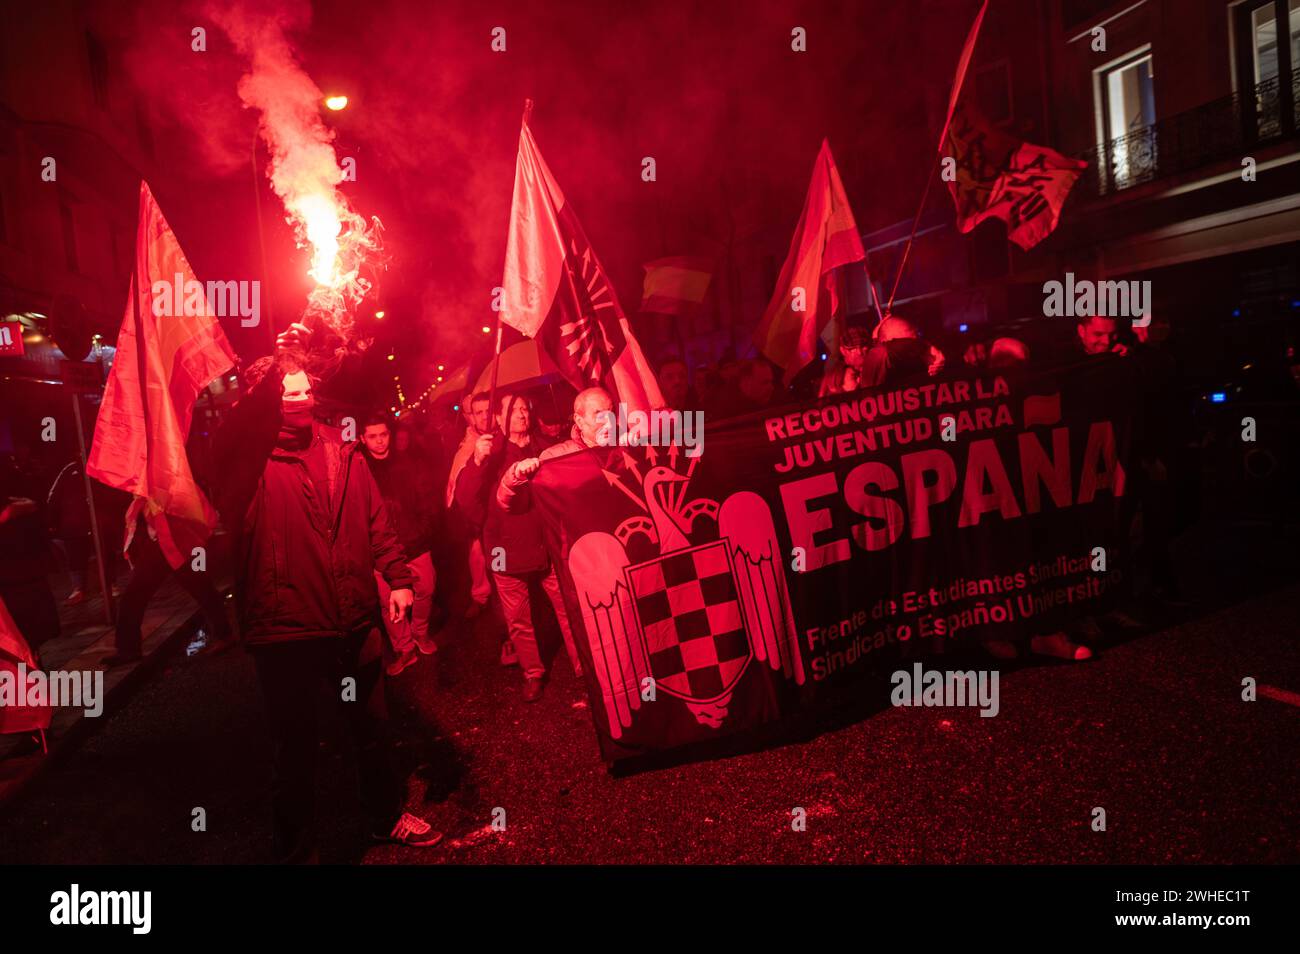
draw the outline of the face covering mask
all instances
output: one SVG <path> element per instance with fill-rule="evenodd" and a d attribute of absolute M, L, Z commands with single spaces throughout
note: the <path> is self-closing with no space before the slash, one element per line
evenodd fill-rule
<path fill-rule="evenodd" d="M 301 401 L 282 401 L 281 423 L 277 441 L 277 447 L 289 450 L 302 450 L 310 445 L 312 434 L 313 413 L 314 401 L 309 398 Z"/>

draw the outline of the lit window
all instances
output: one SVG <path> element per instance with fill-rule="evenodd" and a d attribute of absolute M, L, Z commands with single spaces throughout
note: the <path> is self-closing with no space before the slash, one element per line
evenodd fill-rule
<path fill-rule="evenodd" d="M 1278 72 L 1277 51 L 1277 36 L 1276 21 L 1272 4 L 1256 8 L 1252 14 L 1252 28 L 1254 55 L 1254 80 L 1257 85 L 1263 81 L 1276 78 Z"/>
<path fill-rule="evenodd" d="M 1109 137 L 1113 139 L 1123 137 L 1141 130 L 1155 122 L 1152 57 L 1149 53 L 1110 70 L 1106 77 L 1106 111 Z"/>
<path fill-rule="evenodd" d="M 1291 64 L 1293 72 L 1297 69 L 1297 65 L 1300 64 L 1300 0 L 1290 0 L 1289 15 L 1289 29 L 1291 56 Z"/>
<path fill-rule="evenodd" d="M 1252 54 L 1251 62 L 1252 74 L 1245 79 L 1253 83 L 1258 134 L 1262 138 L 1269 138 L 1281 132 L 1280 118 L 1279 77 L 1283 50 L 1279 48 L 1279 26 L 1272 1 L 1255 6 L 1249 13 L 1249 29 Z M 1300 0 L 1290 0 L 1287 32 L 1289 37 L 1290 67 L 1294 71 L 1300 61 Z"/>
<path fill-rule="evenodd" d="M 1120 188 L 1151 178 L 1156 172 L 1154 73 L 1152 55 L 1148 50 L 1134 54 L 1101 71 L 1097 91 L 1099 98 L 1109 170 L 1114 186 Z"/>

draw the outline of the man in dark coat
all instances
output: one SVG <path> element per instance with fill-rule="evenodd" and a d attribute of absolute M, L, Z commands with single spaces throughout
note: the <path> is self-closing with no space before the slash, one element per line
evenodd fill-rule
<path fill-rule="evenodd" d="M 436 535 L 444 527 L 442 494 L 435 485 L 433 461 L 415 443 L 399 449 L 393 435 L 393 424 L 385 413 L 374 413 L 365 420 L 359 440 L 368 464 L 383 497 L 389 520 L 399 538 L 414 579 L 414 605 L 410 618 L 394 622 L 385 620 L 387 676 L 394 677 L 416 662 L 420 654 L 429 655 L 437 651 L 437 646 L 429 631 L 436 580 L 432 551 Z M 375 575 L 381 601 L 388 599 L 389 585 L 377 568 Z"/>
<path fill-rule="evenodd" d="M 496 432 L 479 437 L 473 457 L 466 464 L 456 485 L 456 502 L 482 526 L 483 548 L 501 600 L 511 642 L 525 676 L 524 701 L 533 702 L 541 697 L 546 668 L 539 650 L 531 614 L 530 582 L 540 582 L 554 609 L 574 671 L 580 675 L 581 669 L 555 569 L 547 553 L 540 514 L 533 512 L 511 514 L 500 504 L 496 490 L 503 474 L 520 461 L 537 457 L 543 450 L 531 433 L 531 406 L 525 398 L 510 395 L 501 399 Z"/>
<path fill-rule="evenodd" d="M 921 339 L 919 329 L 909 321 L 888 313 L 877 326 L 873 334 L 876 344 L 867 351 L 861 360 L 858 383 L 860 387 L 889 386 L 938 374 L 944 367 L 945 357 L 939 349 Z"/>
<path fill-rule="evenodd" d="M 95 555 L 91 523 L 91 512 L 86 500 L 86 492 L 80 461 L 77 457 L 60 471 L 49 491 L 46 503 L 46 513 L 51 536 L 62 542 L 66 555 L 73 589 L 65 601 L 68 606 L 77 605 L 86 601 L 91 579 L 90 567 Z M 118 571 L 118 547 L 115 542 L 120 538 L 124 514 L 130 502 L 129 494 L 97 482 L 93 487 L 95 515 L 99 530 L 105 539 L 104 554 L 106 565 L 105 575 L 112 589 Z"/>
<path fill-rule="evenodd" d="M 711 406 L 705 413 L 715 419 L 724 419 L 763 411 L 772 406 L 778 395 L 775 372 L 772 364 L 763 357 L 743 360 L 738 363 L 738 377 L 733 385 L 723 384 Z"/>
<path fill-rule="evenodd" d="M 412 577 L 399 543 L 388 522 L 382 498 L 357 444 L 344 445 L 339 431 L 313 419 L 312 381 L 292 346 L 307 330 L 296 325 L 278 339 L 276 356 L 257 360 L 245 371 L 245 392 L 217 434 L 215 459 L 220 463 L 215 497 L 223 522 L 234 537 L 237 605 L 242 639 L 253 654 L 274 740 L 273 818 L 275 859 L 282 862 L 309 862 L 317 859 L 314 827 L 315 765 L 320 742 L 317 703 L 322 688 L 342 706 L 357 743 L 362 804 L 375 839 L 417 846 L 430 846 L 442 838 L 425 821 L 402 811 L 403 790 L 390 762 L 376 569 L 392 588 L 385 611 L 395 620 L 412 607 Z"/>

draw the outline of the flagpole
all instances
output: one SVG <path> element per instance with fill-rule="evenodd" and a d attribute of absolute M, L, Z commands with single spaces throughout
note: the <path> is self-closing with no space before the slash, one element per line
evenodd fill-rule
<path fill-rule="evenodd" d="M 89 510 L 93 544 L 97 565 L 106 622 L 111 626 L 115 621 L 115 609 L 112 597 L 112 587 L 108 575 L 104 547 L 99 526 L 99 517 L 94 495 L 92 480 L 88 472 L 88 460 L 86 451 L 80 393 L 74 391 L 72 395 L 75 427 L 77 432 L 86 497 Z M 96 362 L 102 376 L 102 364 Z"/>
<path fill-rule="evenodd" d="M 496 417 L 495 396 L 497 385 L 503 333 L 501 311 L 497 310 L 495 351 L 492 363 L 492 371 L 490 379 L 489 398 L 489 423 Z M 521 128 L 527 128 L 529 119 L 535 102 L 530 98 L 526 97 L 521 122 Z"/>
<path fill-rule="evenodd" d="M 874 285 L 874 281 L 871 276 L 870 269 L 866 267 L 865 272 L 871 297 L 872 303 L 877 315 L 878 321 L 883 321 L 884 314 L 881 309 L 876 291 Z"/>
<path fill-rule="evenodd" d="M 887 313 L 891 310 L 910 252 L 938 165 L 942 154 L 955 107 L 960 95 L 988 5 L 988 0 L 983 0 L 968 35 L 958 62 L 957 72 L 949 98 L 946 115 L 933 162 L 927 175 L 924 189 L 900 263 L 886 309 Z"/>
<path fill-rule="evenodd" d="M 943 136 L 940 140 L 940 147 L 935 156 L 926 178 L 925 187 L 913 221 L 911 229 L 896 275 L 886 308 L 887 313 L 891 311 L 892 307 L 910 252 L 928 197 L 942 150 L 942 143 L 947 133 L 947 124 L 945 124 Z"/>
<path fill-rule="evenodd" d="M 489 430 L 491 427 L 491 423 L 495 418 L 495 395 L 497 384 L 503 331 L 500 311 L 497 311 L 495 353 L 492 362 L 492 372 L 490 377 L 489 402 Z"/>

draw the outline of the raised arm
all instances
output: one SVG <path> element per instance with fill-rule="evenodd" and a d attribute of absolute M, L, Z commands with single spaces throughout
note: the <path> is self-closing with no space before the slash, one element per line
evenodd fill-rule
<path fill-rule="evenodd" d="M 504 472 L 496 490 L 498 504 L 506 511 L 512 513 L 526 512 L 531 506 L 531 496 L 528 490 L 528 484 L 539 468 L 542 459 L 535 457 L 518 461 Z"/>

